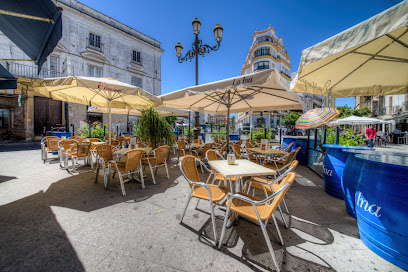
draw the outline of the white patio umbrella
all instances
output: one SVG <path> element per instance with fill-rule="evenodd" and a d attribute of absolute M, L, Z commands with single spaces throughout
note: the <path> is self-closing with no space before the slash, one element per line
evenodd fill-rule
<path fill-rule="evenodd" d="M 229 114 L 247 111 L 286 110 L 303 109 L 297 98 L 288 91 L 289 86 L 275 69 L 270 69 L 263 71 L 196 86 L 191 87 L 163 95 L 159 96 L 162 100 L 163 106 L 174 108 L 185 109 L 214 114 L 228 114 L 226 130 L 228 146 L 229 144 Z"/>
<path fill-rule="evenodd" d="M 109 78 L 100 78 L 76 76 L 67 77 L 44 79 L 37 80 L 33 85 L 35 86 L 34 90 L 39 93 L 47 97 L 58 100 L 82 104 L 95 107 L 108 107 L 109 145 L 111 142 L 111 108 L 130 109 L 143 109 L 160 105 L 160 99 L 138 87 Z"/>
<path fill-rule="evenodd" d="M 380 124 L 384 124 L 393 123 L 391 122 L 379 119 L 366 117 L 352 116 L 350 116 L 345 118 L 334 120 L 336 121 L 329 122 L 328 125 L 361 125 Z"/>
<path fill-rule="evenodd" d="M 340 97 L 402 94 L 408 92 L 408 1 L 403 1 L 379 14 L 307 49 L 303 50 L 298 73 L 291 85 L 291 91 L 301 93 L 307 93 L 325 96 Z"/>

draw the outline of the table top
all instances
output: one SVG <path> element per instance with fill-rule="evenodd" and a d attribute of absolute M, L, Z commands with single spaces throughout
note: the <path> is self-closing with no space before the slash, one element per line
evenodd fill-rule
<path fill-rule="evenodd" d="M 204 147 L 205 144 L 193 143 L 192 144 L 191 142 L 190 147 L 195 148 L 199 148 Z"/>
<path fill-rule="evenodd" d="M 120 149 L 114 152 L 113 154 L 120 155 L 127 152 L 128 151 L 132 149 L 127 148 L 123 148 L 121 149 Z M 142 149 L 147 153 L 148 153 L 153 149 L 150 147 L 146 147 L 142 148 L 138 148 L 138 149 Z"/>
<path fill-rule="evenodd" d="M 208 162 L 211 167 L 216 171 L 226 178 L 236 177 L 249 176 L 276 175 L 276 171 L 273 170 L 248 160 L 236 160 L 234 165 L 229 165 L 227 160 L 216 160 Z"/>
<path fill-rule="evenodd" d="M 287 152 L 280 150 L 276 149 L 268 148 L 264 150 L 261 150 L 261 147 L 256 147 L 252 148 L 247 148 L 248 151 L 261 154 L 272 155 L 286 155 L 287 153 Z"/>
<path fill-rule="evenodd" d="M 406 156 L 400 156 L 380 155 L 360 154 L 355 155 L 356 158 L 380 164 L 385 164 L 391 166 L 404 167 L 405 169 L 408 168 L 408 157 Z"/>

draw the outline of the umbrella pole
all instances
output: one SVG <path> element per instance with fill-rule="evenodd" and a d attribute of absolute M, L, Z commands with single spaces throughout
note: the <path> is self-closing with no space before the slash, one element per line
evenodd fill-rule
<path fill-rule="evenodd" d="M 191 119 L 190 121 L 191 115 L 191 106 L 190 108 L 189 115 L 189 119 L 188 134 L 187 134 L 189 141 L 188 141 L 190 145 L 191 142 L 190 129 L 191 123 Z M 184 131 L 184 128 L 183 129 Z"/>
<path fill-rule="evenodd" d="M 229 135 L 229 129 L 230 123 L 229 119 L 231 103 L 230 98 L 230 90 L 228 90 L 228 94 L 227 111 L 227 117 L 226 134 L 227 146 L 226 151 L 228 155 L 229 151 L 229 140 L 230 142 Z"/>
<path fill-rule="evenodd" d="M 111 102 L 112 101 L 108 100 L 108 143 L 110 146 L 111 142 Z"/>

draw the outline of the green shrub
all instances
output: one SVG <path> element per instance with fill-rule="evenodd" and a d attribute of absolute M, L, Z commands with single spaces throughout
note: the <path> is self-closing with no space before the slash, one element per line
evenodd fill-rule
<path fill-rule="evenodd" d="M 109 130 L 108 131 L 108 126 L 106 123 L 102 128 L 102 124 L 98 124 L 93 127 L 91 127 L 87 124 L 85 124 L 83 128 L 78 130 L 78 131 L 80 134 L 80 136 L 84 137 L 99 138 L 100 140 L 104 140 L 106 134 L 107 137 Z"/>

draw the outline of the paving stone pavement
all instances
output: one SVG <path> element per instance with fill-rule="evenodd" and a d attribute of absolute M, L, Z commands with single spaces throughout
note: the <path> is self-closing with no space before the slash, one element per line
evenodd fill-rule
<path fill-rule="evenodd" d="M 153 184 L 149 171 L 145 171 L 145 190 L 136 182 L 125 183 L 127 196 L 122 196 L 117 177 L 112 180 L 110 190 L 104 190 L 102 175 L 95 184 L 95 174 L 89 166 L 81 167 L 75 175 L 61 169 L 56 161 L 42 163 L 39 150 L 0 152 L 0 271 L 261 271 L 274 269 L 260 226 L 241 218 L 228 231 L 225 239 L 226 245 L 220 250 L 213 247 L 212 240 L 213 236 L 208 203 L 201 201 L 195 210 L 195 199 L 190 204 L 182 224 L 179 223 L 190 187 L 181 175 L 176 159 L 172 153 L 169 161 L 170 179 L 166 179 L 164 169 L 159 169 L 157 175 L 157 186 Z M 290 229 L 286 229 L 277 213 L 278 223 L 286 245 L 279 245 L 276 230 L 272 224 L 268 224 L 268 232 L 282 271 L 404 271 L 370 251 L 360 240 L 356 220 L 347 215 L 343 202 L 324 193 L 322 179 L 306 167 L 299 166 L 296 171 L 298 177 L 285 198 L 292 214 Z M 219 238 L 224 213 L 216 208 L 216 224 Z M 204 180 L 207 174 L 200 174 Z"/>

